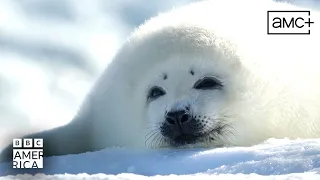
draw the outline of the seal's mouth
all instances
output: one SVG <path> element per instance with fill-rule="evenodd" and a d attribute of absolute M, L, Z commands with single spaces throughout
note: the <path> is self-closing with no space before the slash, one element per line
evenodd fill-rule
<path fill-rule="evenodd" d="M 183 145 L 189 144 L 193 144 L 197 142 L 199 138 L 199 136 L 192 135 L 188 134 L 182 134 L 180 135 L 174 139 L 173 140 L 174 144 L 178 146 Z"/>
<path fill-rule="evenodd" d="M 165 140 L 170 146 L 175 147 L 181 147 L 187 145 L 192 145 L 201 143 L 209 140 L 210 138 L 210 134 L 215 130 L 214 127 L 210 127 L 194 119 L 190 121 L 190 122 L 182 124 L 181 123 L 173 124 L 163 123 L 160 127 L 161 134 L 165 139 Z"/>
<path fill-rule="evenodd" d="M 226 132 L 229 133 L 230 128 L 224 129 L 229 125 L 219 122 L 215 119 L 203 118 L 192 118 L 187 121 L 183 121 L 184 113 L 181 117 L 182 121 L 176 121 L 178 120 L 172 121 L 173 117 L 170 116 L 171 119 L 168 118 L 160 125 L 159 130 L 162 137 L 160 141 L 162 142 L 161 146 L 169 146 L 178 148 L 183 147 L 189 147 L 199 146 L 199 147 L 203 146 L 207 146 L 207 145 L 215 142 L 220 136 L 224 136 Z M 215 123 L 209 123 L 213 121 Z M 218 120 L 221 121 L 221 119 Z"/>

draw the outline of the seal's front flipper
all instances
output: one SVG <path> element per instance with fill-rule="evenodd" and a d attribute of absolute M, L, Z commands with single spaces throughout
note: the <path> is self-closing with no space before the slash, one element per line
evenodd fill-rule
<path fill-rule="evenodd" d="M 92 144 L 90 132 L 87 126 L 79 125 L 78 126 L 74 124 L 75 122 L 70 123 L 74 125 L 70 125 L 70 124 L 45 131 L 24 136 L 22 138 L 29 138 L 34 139 L 36 138 L 43 139 L 43 156 L 46 157 L 63 155 L 72 154 L 77 154 L 86 152 L 94 150 Z M 0 157 L 0 162 L 8 162 L 12 161 L 13 157 L 13 144 L 11 143 L 1 152 Z M 85 127 L 87 129 L 81 129 Z M 14 149 L 19 149 L 18 147 Z M 28 148 L 31 149 L 33 148 Z"/>

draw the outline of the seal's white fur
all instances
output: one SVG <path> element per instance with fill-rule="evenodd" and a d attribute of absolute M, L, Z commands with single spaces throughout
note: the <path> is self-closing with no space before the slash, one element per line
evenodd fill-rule
<path fill-rule="evenodd" d="M 267 0 L 258 1 L 252 0 L 213 0 L 198 2 L 160 15 L 151 19 L 137 29 L 120 50 L 94 87 L 77 115 L 69 125 L 36 135 L 58 144 L 60 148 L 53 149 L 53 154 L 64 154 L 89 150 L 95 150 L 111 146 L 147 147 L 160 145 L 161 137 L 154 136 L 147 140 L 148 134 L 157 130 L 166 110 L 190 104 L 194 113 L 214 117 L 217 122 L 228 124 L 229 129 L 213 141 L 202 142 L 199 146 L 211 146 L 230 145 L 243 146 L 252 145 L 272 137 L 277 138 L 315 138 L 320 136 L 320 59 L 317 50 L 319 46 L 319 26 L 316 22 L 311 28 L 311 35 L 300 36 L 294 35 L 267 35 L 267 10 L 299 10 L 299 8 L 283 3 L 278 3 Z M 223 89 L 218 91 L 198 91 L 192 88 L 193 84 L 200 78 L 209 74 L 215 76 L 223 82 Z M 166 95 L 150 103 L 146 102 L 147 90 L 154 85 L 162 86 L 166 91 Z M 315 21 L 320 20 L 315 11 L 311 11 L 311 18 Z M 168 76 L 166 80 L 162 79 L 164 72 Z M 191 69 L 195 72 L 193 76 L 189 73 Z M 76 138 L 79 143 L 72 143 Z"/>

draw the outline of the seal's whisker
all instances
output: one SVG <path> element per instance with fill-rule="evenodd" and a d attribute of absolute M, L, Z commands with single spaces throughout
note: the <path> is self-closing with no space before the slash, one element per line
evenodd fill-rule
<path fill-rule="evenodd" d="M 160 134 L 156 134 L 158 135 L 153 139 L 153 142 L 154 148 L 158 147 L 159 141 L 161 138 Z"/>
<path fill-rule="evenodd" d="M 153 140 L 150 141 L 151 145 L 154 140 L 159 134 L 159 129 L 155 129 L 153 130 L 146 135 L 145 142 L 145 146 L 148 147 L 148 143 L 151 138 Z"/>
<path fill-rule="evenodd" d="M 146 136 L 147 137 L 151 134 L 155 132 L 159 131 L 159 129 L 155 129 L 151 130 L 148 134 L 147 132 Z"/>
<path fill-rule="evenodd" d="M 153 136 L 157 134 L 157 132 L 155 132 L 153 133 L 147 137 L 145 138 L 145 142 L 148 142 Z"/>

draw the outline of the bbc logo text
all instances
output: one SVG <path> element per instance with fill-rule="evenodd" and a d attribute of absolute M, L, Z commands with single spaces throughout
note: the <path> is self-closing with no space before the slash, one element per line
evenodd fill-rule
<path fill-rule="evenodd" d="M 13 168 L 43 168 L 43 139 L 39 139 L 39 138 L 35 139 L 28 138 L 24 139 L 13 139 L 13 163 L 12 161 Z"/>

